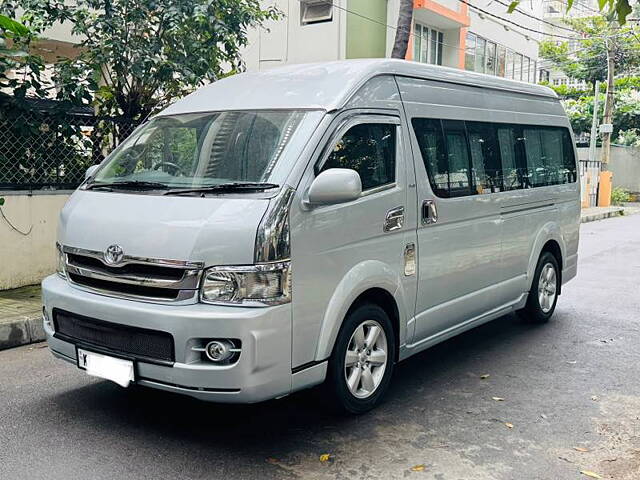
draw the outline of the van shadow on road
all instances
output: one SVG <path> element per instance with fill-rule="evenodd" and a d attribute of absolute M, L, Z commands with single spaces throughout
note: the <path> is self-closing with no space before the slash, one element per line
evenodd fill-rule
<path fill-rule="evenodd" d="M 467 391 L 462 399 L 474 395 L 473 385 L 478 385 L 480 376 L 500 368 L 498 361 L 507 354 L 495 355 L 495 351 L 511 350 L 519 355 L 561 323 L 563 315 L 558 311 L 556 321 L 544 326 L 528 325 L 512 315 L 505 316 L 438 345 L 397 365 L 393 383 L 384 403 L 375 411 L 359 417 L 339 416 L 328 412 L 322 397 L 322 390 L 317 388 L 297 393 L 285 398 L 254 405 L 212 404 L 174 394 L 139 387 L 125 390 L 109 382 L 98 382 L 57 395 L 53 400 L 64 417 L 73 418 L 89 429 L 104 435 L 123 436 L 134 439 L 134 445 L 148 438 L 162 438 L 164 442 L 205 449 L 210 452 L 232 450 L 237 454 L 241 452 L 260 461 L 270 456 L 309 452 L 314 455 L 325 450 L 332 451 L 341 446 L 332 444 L 328 439 L 338 436 L 348 442 L 351 436 L 370 435 L 371 441 L 375 442 L 374 426 L 377 421 L 405 424 L 426 419 L 432 406 L 445 404 L 453 410 L 461 398 L 454 392 L 461 389 Z"/>

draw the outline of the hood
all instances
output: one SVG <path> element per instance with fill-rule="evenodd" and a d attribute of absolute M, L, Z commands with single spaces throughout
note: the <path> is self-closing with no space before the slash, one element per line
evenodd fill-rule
<path fill-rule="evenodd" d="M 109 245 L 119 244 L 128 256 L 186 261 L 203 262 L 207 266 L 241 264 L 253 264 L 256 231 L 270 200 L 265 198 L 229 196 L 188 197 L 88 191 L 77 190 L 72 196 L 61 213 L 58 236 L 61 245 L 103 252 Z"/>

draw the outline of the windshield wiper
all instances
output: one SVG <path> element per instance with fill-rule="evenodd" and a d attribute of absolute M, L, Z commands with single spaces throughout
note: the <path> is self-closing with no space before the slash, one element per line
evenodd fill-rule
<path fill-rule="evenodd" d="M 180 189 L 174 189 L 164 192 L 163 195 L 175 195 L 191 193 L 215 193 L 222 192 L 245 191 L 260 191 L 269 189 L 278 188 L 279 184 L 259 182 L 233 182 L 229 183 L 222 183 L 222 184 L 199 187 Z"/>
<path fill-rule="evenodd" d="M 170 188 L 170 186 L 159 182 L 141 181 L 121 181 L 119 182 L 94 182 L 88 185 L 86 189 L 106 188 L 109 189 L 118 188 L 136 190 L 148 190 L 163 189 L 165 190 Z"/>

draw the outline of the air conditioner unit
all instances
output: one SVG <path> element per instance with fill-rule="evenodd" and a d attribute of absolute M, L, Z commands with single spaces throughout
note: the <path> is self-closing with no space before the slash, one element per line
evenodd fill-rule
<path fill-rule="evenodd" d="M 301 6 L 301 23 L 304 25 L 331 21 L 333 13 L 333 4 L 331 0 L 300 0 Z"/>

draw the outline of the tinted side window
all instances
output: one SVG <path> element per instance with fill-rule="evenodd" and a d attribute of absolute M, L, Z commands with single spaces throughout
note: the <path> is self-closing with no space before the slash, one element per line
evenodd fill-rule
<path fill-rule="evenodd" d="M 473 193 L 472 188 L 469 145 L 468 145 L 465 126 L 463 121 L 428 119 L 413 119 L 412 123 L 432 189 L 438 197 L 456 197 L 469 195 Z"/>
<path fill-rule="evenodd" d="M 475 193 L 481 194 L 492 193 L 502 191 L 502 170 L 500 162 L 500 153 L 494 124 L 475 122 L 466 122 L 472 162 Z"/>
<path fill-rule="evenodd" d="M 573 146 L 569 130 L 565 128 L 482 122 L 470 122 L 416 118 L 412 123 L 433 191 L 438 197 L 452 197 L 477 194 L 481 194 L 576 182 L 577 176 Z"/>
<path fill-rule="evenodd" d="M 502 171 L 501 170 L 503 190 L 507 191 L 525 188 L 526 170 L 526 163 L 523 157 L 522 143 L 518 127 L 504 124 L 496 124 L 497 134 L 500 152 Z"/>
<path fill-rule="evenodd" d="M 464 121 L 443 120 L 443 126 L 449 171 L 448 172 L 448 179 L 449 197 L 463 196 L 472 194 L 472 187 L 470 163 L 470 154 L 466 136 Z"/>
<path fill-rule="evenodd" d="M 330 168 L 343 168 L 352 169 L 358 172 L 360 176 L 363 190 L 369 189 L 395 182 L 396 126 L 392 124 L 377 124 L 371 123 L 357 125 L 349 129 L 338 142 L 322 167 L 321 172 Z"/>
<path fill-rule="evenodd" d="M 524 126 L 523 132 L 530 187 L 536 187 L 574 182 L 575 166 L 570 136 L 566 129 L 550 127 L 534 127 Z"/>
<path fill-rule="evenodd" d="M 413 119 L 412 123 L 432 189 L 437 196 L 442 197 L 449 197 L 449 170 L 442 128 L 440 120 L 430 119 Z"/>

